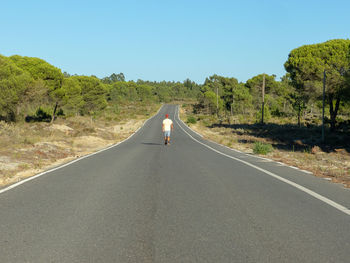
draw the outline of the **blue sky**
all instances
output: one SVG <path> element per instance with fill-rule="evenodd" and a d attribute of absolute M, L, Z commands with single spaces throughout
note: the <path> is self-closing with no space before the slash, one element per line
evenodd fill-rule
<path fill-rule="evenodd" d="M 128 80 L 155 80 L 182 81 L 188 78 L 202 84 L 206 77 L 215 74 L 236 78 L 242 82 L 260 73 L 275 74 L 279 78 L 285 74 L 283 65 L 291 50 L 302 45 L 318 43 L 337 38 L 350 39 L 350 1 L 346 0 L 302 0 L 287 1 L 279 0 L 212 1 L 182 0 L 143 1 L 139 0 L 61 1 L 6 1 L 1 3 L 0 23 L 1 27 L 0 42 L 0 54 L 7 56 L 16 54 L 41 58 L 71 74 L 105 76 L 115 73 L 123 72 Z"/>

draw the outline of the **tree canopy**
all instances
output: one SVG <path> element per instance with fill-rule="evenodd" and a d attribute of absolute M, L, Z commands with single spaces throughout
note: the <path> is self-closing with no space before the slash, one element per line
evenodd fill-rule
<path fill-rule="evenodd" d="M 331 123 L 331 129 L 334 130 L 336 123 L 336 119 L 341 101 L 349 98 L 350 92 L 350 88 L 348 80 L 350 72 L 350 40 L 337 39 L 318 44 L 308 45 L 302 46 L 291 51 L 285 66 L 286 71 L 289 72 L 294 86 L 306 98 L 322 96 L 322 83 L 325 71 L 326 74 L 326 95 L 328 99 Z"/>

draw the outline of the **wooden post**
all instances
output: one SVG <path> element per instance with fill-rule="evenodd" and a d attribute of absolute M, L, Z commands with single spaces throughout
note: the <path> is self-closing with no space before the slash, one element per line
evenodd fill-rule
<path fill-rule="evenodd" d="M 262 93 L 262 118 L 261 123 L 264 124 L 264 104 L 265 88 L 265 74 L 263 74 L 263 78 Z"/>
<path fill-rule="evenodd" d="M 218 87 L 216 87 L 216 91 L 217 103 L 217 118 L 219 115 L 218 114 L 219 110 L 218 105 Z"/>
<path fill-rule="evenodd" d="M 233 106 L 234 100 L 233 87 L 232 89 L 232 97 L 231 110 L 231 116 L 233 116 Z"/>

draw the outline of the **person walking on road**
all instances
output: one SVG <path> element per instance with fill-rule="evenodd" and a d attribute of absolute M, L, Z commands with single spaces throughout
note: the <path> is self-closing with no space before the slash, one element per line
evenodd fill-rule
<path fill-rule="evenodd" d="M 170 134 L 173 129 L 173 121 L 170 119 L 168 114 L 166 114 L 165 117 L 167 117 L 163 120 L 162 129 L 162 130 L 164 134 L 165 145 L 170 144 Z"/>

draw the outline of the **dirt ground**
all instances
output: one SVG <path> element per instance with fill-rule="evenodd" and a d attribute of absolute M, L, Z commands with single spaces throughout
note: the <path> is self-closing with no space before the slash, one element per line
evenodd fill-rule
<path fill-rule="evenodd" d="M 132 118 L 119 121 L 93 120 L 87 117 L 75 117 L 56 120 L 54 124 L 46 123 L 31 123 L 11 124 L 0 121 L 0 188 L 13 183 L 68 162 L 75 159 L 107 147 L 123 140 L 130 136 L 135 131 L 142 126 L 145 120 L 155 113 L 159 106 L 154 106 L 145 111 L 145 115 L 135 115 L 129 114 Z"/>

